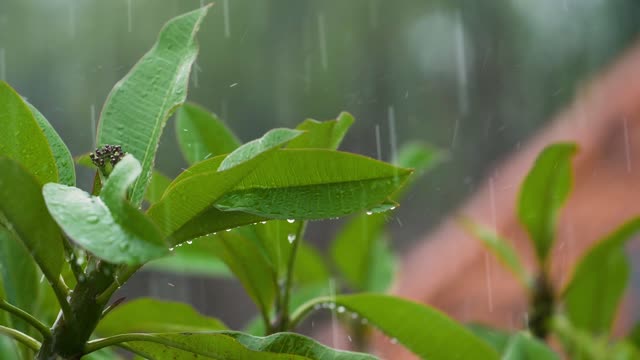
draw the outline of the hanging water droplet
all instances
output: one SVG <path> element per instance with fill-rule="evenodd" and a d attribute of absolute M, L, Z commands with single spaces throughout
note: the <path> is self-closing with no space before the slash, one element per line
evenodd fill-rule
<path fill-rule="evenodd" d="M 320 310 L 318 309 L 322 308 L 322 304 L 315 304 L 313 308 L 315 310 Z"/>
<path fill-rule="evenodd" d="M 289 233 L 287 238 L 289 242 L 289 243 L 293 243 L 295 241 L 296 237 L 296 235 L 292 233 L 290 235 Z"/>
<path fill-rule="evenodd" d="M 169 251 L 173 251 L 176 249 L 174 247 L 170 247 L 169 250 Z"/>
<path fill-rule="evenodd" d="M 399 341 L 395 338 L 391 338 L 390 341 L 391 344 L 397 344 L 398 342 Z"/>
<path fill-rule="evenodd" d="M 391 211 L 396 209 L 396 206 L 393 206 L 388 209 Z"/>
<path fill-rule="evenodd" d="M 363 325 L 367 325 L 368 323 L 368 319 L 364 318 L 361 320 L 361 324 Z"/>
<path fill-rule="evenodd" d="M 291 224 L 295 222 L 295 219 L 287 219 L 287 222 Z"/>
<path fill-rule="evenodd" d="M 355 313 L 351 313 L 351 318 L 355 320 L 356 319 L 358 318 L 358 314 L 354 312 Z"/>
<path fill-rule="evenodd" d="M 227 229 L 224 231 L 229 232 L 233 229 Z"/>
<path fill-rule="evenodd" d="M 261 221 L 260 224 L 264 224 L 263 225 L 267 223 L 267 221 Z"/>
<path fill-rule="evenodd" d="M 191 245 L 193 242 L 192 240 L 187 240 L 187 244 Z"/>
<path fill-rule="evenodd" d="M 344 313 L 346 310 L 344 306 L 340 306 L 338 307 L 337 307 L 336 311 L 339 313 Z"/>
<path fill-rule="evenodd" d="M 335 309 L 336 306 L 335 303 L 328 303 L 328 308 L 332 310 Z"/>
<path fill-rule="evenodd" d="M 98 216 L 94 215 L 88 215 L 87 218 L 86 218 L 89 223 L 97 223 L 99 219 Z"/>
<path fill-rule="evenodd" d="M 374 213 L 371 211 L 367 211 L 366 213 L 367 215 L 371 215 Z"/>

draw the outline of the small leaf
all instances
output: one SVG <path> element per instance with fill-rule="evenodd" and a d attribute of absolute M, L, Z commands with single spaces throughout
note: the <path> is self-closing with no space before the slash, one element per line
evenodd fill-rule
<path fill-rule="evenodd" d="M 161 233 L 149 219 L 125 200 L 127 189 L 140 173 L 141 166 L 133 156 L 127 154 L 115 167 L 105 183 L 100 197 L 94 197 L 80 189 L 52 183 L 45 185 L 43 191 L 48 209 L 56 221 L 69 237 L 81 246 L 99 257 L 113 263 L 139 264 L 161 256 L 168 252 Z"/>
<path fill-rule="evenodd" d="M 289 149 L 277 151 L 274 156 L 264 161 L 234 187 L 232 191 L 226 193 L 216 201 L 216 207 L 223 210 L 242 211 L 257 215 L 278 219 L 287 219 L 310 220 L 343 216 L 358 211 L 363 211 L 379 204 L 400 187 L 411 173 L 408 169 L 397 168 L 388 164 L 354 154 L 322 149 Z"/>
<path fill-rule="evenodd" d="M 468 330 L 437 310 L 411 301 L 386 295 L 367 294 L 335 296 L 335 306 L 344 306 L 347 311 L 354 312 L 374 326 L 423 359 L 431 359 L 446 360 L 453 359 L 496 360 L 500 357 L 490 346 L 475 336 Z"/>
<path fill-rule="evenodd" d="M 558 143 L 546 147 L 538 157 L 525 179 L 520 190 L 518 205 L 518 217 L 527 230 L 534 245 L 538 259 L 541 263 L 545 263 L 549 252 L 553 244 L 558 213 L 568 196 L 571 188 L 572 181 L 571 158 L 577 151 L 577 145 L 570 143 Z"/>
<path fill-rule="evenodd" d="M 45 117 L 31 104 L 27 103 L 28 106 L 41 129 L 46 137 L 55 160 L 58 174 L 58 182 L 65 185 L 74 186 L 76 182 L 75 175 L 75 171 L 73 159 L 69 150 L 63 141 Z"/>
<path fill-rule="evenodd" d="M 395 164 L 401 167 L 415 169 L 418 173 L 427 172 L 432 169 L 442 161 L 445 159 L 445 153 L 427 144 L 419 142 L 410 142 L 402 145 L 399 150 Z"/>
<path fill-rule="evenodd" d="M 217 171 L 224 171 L 247 161 L 266 151 L 270 150 L 294 139 L 303 133 L 300 131 L 283 128 L 269 130 L 263 137 L 244 144 L 224 158 Z"/>
<path fill-rule="evenodd" d="M 46 277 L 51 281 L 57 281 L 63 262 L 63 251 L 61 235 L 58 228 L 48 212 L 41 191 L 41 186 L 34 177 L 25 171 L 22 166 L 12 160 L 0 157 L 0 227 L 3 227 L 28 250 Z"/>
<path fill-rule="evenodd" d="M 388 291 L 392 285 L 397 268 L 397 262 L 398 260 L 390 247 L 388 235 L 384 234 L 375 240 L 372 245 L 370 257 L 371 257 L 370 266 L 368 273 L 367 281 L 365 287 L 365 291 L 372 292 L 384 293 Z"/>
<path fill-rule="evenodd" d="M 99 323 L 96 332 L 102 336 L 111 336 L 126 333 L 153 333 L 176 332 L 197 332 L 219 330 L 225 330 L 226 326 L 217 319 L 208 317 L 201 314 L 188 305 L 182 303 L 158 300 L 147 298 L 140 298 L 118 306 L 107 314 Z"/>
<path fill-rule="evenodd" d="M 307 119 L 295 128 L 305 132 L 304 134 L 290 142 L 287 147 L 290 148 L 318 148 L 336 150 L 342 141 L 348 130 L 354 122 L 354 118 L 349 113 L 343 112 L 334 120 L 320 122 L 312 119 Z"/>
<path fill-rule="evenodd" d="M 240 146 L 240 142 L 227 126 L 214 114 L 195 104 L 186 103 L 177 111 L 176 122 L 176 132 L 180 148 L 188 163 L 191 164 L 216 156 L 230 153 Z"/>
<path fill-rule="evenodd" d="M 140 204 L 150 179 L 157 148 L 162 130 L 166 122 L 175 109 L 185 101 L 190 70 L 198 51 L 195 35 L 209 7 L 208 5 L 199 9 L 174 18 L 163 27 L 155 44 L 130 71 L 124 78 L 117 83 L 109 95 L 101 114 L 97 136 L 97 144 L 101 146 L 106 144 L 121 145 L 124 151 L 131 154 L 141 161 L 142 173 L 131 189 L 131 202 L 135 207 Z"/>
<path fill-rule="evenodd" d="M 475 237 L 483 243 L 489 251 L 491 251 L 497 259 L 515 275 L 521 283 L 531 289 L 532 283 L 531 276 L 525 270 L 516 252 L 506 239 L 503 238 L 490 229 L 474 222 L 469 219 L 462 218 L 464 219 L 460 219 L 460 223 L 469 234 Z"/>
<path fill-rule="evenodd" d="M 173 334 L 160 334 L 147 336 L 157 338 L 158 342 L 142 341 L 135 341 L 127 342 L 126 346 L 132 350 L 147 357 L 161 359 L 189 360 L 194 358 L 211 360 L 228 359 L 275 360 L 376 360 L 373 356 L 369 355 L 336 350 L 329 348 L 301 335 L 290 333 L 280 333 L 262 338 L 236 332 L 228 332 Z"/>
<path fill-rule="evenodd" d="M 630 264 L 624 252 L 624 246 L 640 229 L 640 219 L 636 218 L 630 221 L 596 244 L 580 261 L 576 267 L 572 278 L 563 294 L 569 319 L 574 326 L 598 335 L 609 334 L 615 313 L 628 282 L 630 273 Z"/>
<path fill-rule="evenodd" d="M 559 356 L 543 343 L 528 334 L 523 333 L 519 333 L 512 336 L 504 352 L 502 359 L 505 360 L 560 360 Z"/>
<path fill-rule="evenodd" d="M 153 204 L 159 201 L 171 182 L 171 179 L 157 170 L 154 170 L 148 187 L 147 187 L 144 198 L 148 203 Z"/>
<path fill-rule="evenodd" d="M 0 127 L 0 157 L 6 157 L 14 160 L 21 164 L 25 169 L 35 177 L 40 185 L 50 182 L 57 182 L 59 177 L 55 158 L 46 136 L 28 105 L 19 94 L 4 81 L 0 81 Z"/>
<path fill-rule="evenodd" d="M 312 246 L 302 241 L 298 246 L 294 268 L 294 279 L 298 285 L 305 285 L 323 283 L 327 283 L 330 277 L 330 273 L 322 255 Z"/>
<path fill-rule="evenodd" d="M 171 252 L 169 256 L 154 260 L 144 265 L 146 269 L 187 275 L 230 278 L 231 273 L 226 264 L 214 255 L 209 252 L 207 246 L 201 246 L 202 241 L 196 240 L 191 244 L 177 247 Z"/>

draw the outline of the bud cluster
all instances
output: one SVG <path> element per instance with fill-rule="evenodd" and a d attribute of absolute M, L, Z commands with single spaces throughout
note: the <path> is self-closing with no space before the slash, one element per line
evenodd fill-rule
<path fill-rule="evenodd" d="M 95 152 L 90 153 L 90 158 L 94 165 L 98 167 L 103 168 L 107 161 L 113 166 L 114 166 L 123 158 L 125 154 L 122 150 L 121 145 L 107 145 L 97 148 Z"/>

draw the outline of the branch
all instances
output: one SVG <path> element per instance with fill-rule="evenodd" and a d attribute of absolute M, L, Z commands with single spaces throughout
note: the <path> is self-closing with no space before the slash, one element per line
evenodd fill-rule
<path fill-rule="evenodd" d="M 36 352 L 40 349 L 41 343 L 29 336 L 17 330 L 0 325 L 0 334 L 7 336 L 23 344 Z"/>
<path fill-rule="evenodd" d="M 313 310 L 317 309 L 316 305 L 320 305 L 326 303 L 335 302 L 335 297 L 325 296 L 313 299 L 303 304 L 299 307 L 296 310 L 291 316 L 289 323 L 289 330 L 293 330 L 299 323 L 302 320 Z"/>
<path fill-rule="evenodd" d="M 138 341 L 157 343 L 181 350 L 193 352 L 193 348 L 186 347 L 182 344 L 163 337 L 151 334 L 137 333 L 131 333 L 127 334 L 120 334 L 105 338 L 94 340 L 87 342 L 83 356 L 84 355 L 94 352 L 106 347 L 115 346 L 122 346 L 123 343 Z"/>
<path fill-rule="evenodd" d="M 51 337 L 51 333 L 48 327 L 27 312 L 9 303 L 3 299 L 0 299 L 0 308 L 10 313 L 23 320 L 32 326 L 42 334 L 43 338 L 47 338 Z"/>

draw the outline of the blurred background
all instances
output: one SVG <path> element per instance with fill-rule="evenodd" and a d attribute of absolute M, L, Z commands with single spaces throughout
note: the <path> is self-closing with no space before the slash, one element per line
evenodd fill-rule
<path fill-rule="evenodd" d="M 395 1 L 367 0 L 302 1 L 298 0 L 219 0 L 212 9 L 199 34 L 200 54 L 192 75 L 189 99 L 205 106 L 226 121 L 244 142 L 256 138 L 272 127 L 293 127 L 306 118 L 332 119 L 341 111 L 350 111 L 357 120 L 341 148 L 377 158 L 376 127 L 380 134 L 381 159 L 389 160 L 394 151 L 394 136 L 399 144 L 414 140 L 426 141 L 448 152 L 448 160 L 420 181 L 392 217 L 393 248 L 400 254 L 471 194 L 494 163 L 517 148 L 555 113 L 568 104 L 581 86 L 633 44 L 640 30 L 640 3 L 636 0 L 509 0 L 478 1 L 410 0 Z M 164 21 L 202 5 L 200 0 L 0 0 L 0 76 L 31 101 L 50 120 L 75 156 L 93 150 L 95 139 L 95 127 L 103 102 L 112 87 L 152 45 Z M 134 278 L 123 291 L 128 296 L 146 295 L 189 302 L 205 313 L 217 316 L 236 328 L 252 317 L 256 310 L 236 282 L 145 271 Z M 175 177 L 186 165 L 177 148 L 174 125 L 170 120 L 162 139 L 156 166 L 165 173 Z M 338 222 L 312 223 L 308 239 L 323 249 Z M 80 186 L 88 188 L 92 172 L 79 169 Z"/>

